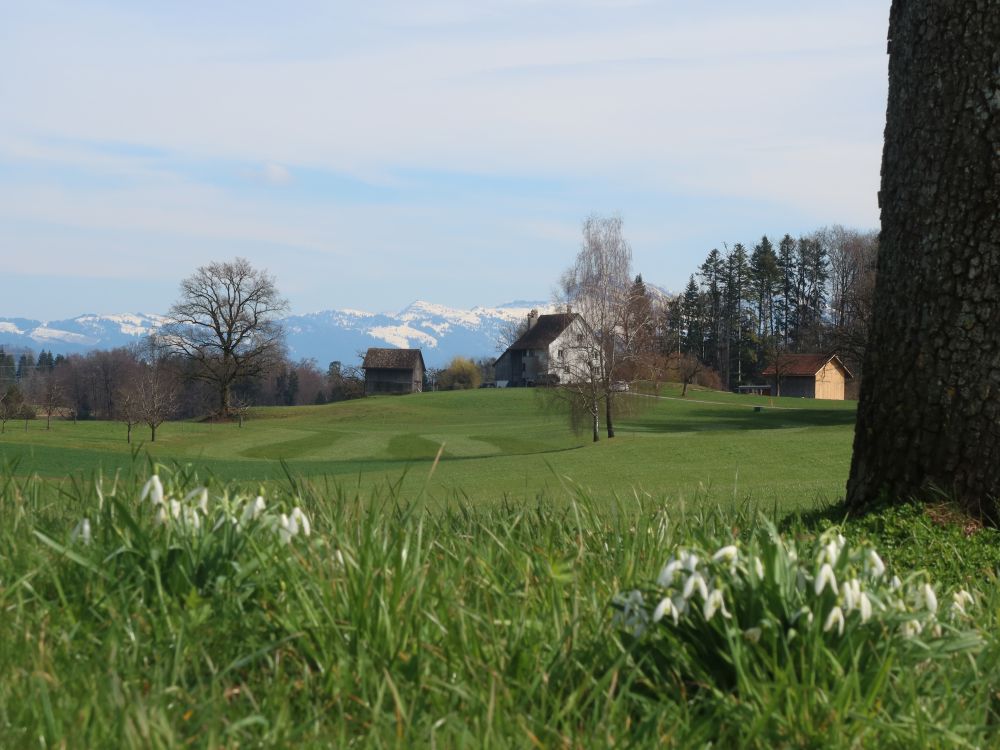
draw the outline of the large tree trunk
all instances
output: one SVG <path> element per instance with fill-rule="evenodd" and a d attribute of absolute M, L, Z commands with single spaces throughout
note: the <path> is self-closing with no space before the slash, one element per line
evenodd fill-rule
<path fill-rule="evenodd" d="M 600 437 L 599 422 L 599 411 L 598 407 L 595 403 L 591 408 L 592 422 L 593 442 L 599 442 Z"/>
<path fill-rule="evenodd" d="M 882 219 L 873 326 L 865 360 L 847 502 L 852 511 L 864 511 L 883 498 L 894 502 L 925 495 L 937 486 L 973 510 L 997 521 L 1000 492 L 1000 103 L 1000 5 L 994 0 L 893 0 L 890 21 L 889 94 L 880 198 Z"/>

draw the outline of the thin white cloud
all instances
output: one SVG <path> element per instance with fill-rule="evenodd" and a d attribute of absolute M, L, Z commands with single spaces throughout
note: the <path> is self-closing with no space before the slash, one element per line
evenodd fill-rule
<path fill-rule="evenodd" d="M 551 204 L 510 201 L 520 216 L 491 216 L 489 206 L 462 206 L 467 227 L 449 234 L 456 208 L 446 203 L 355 208 L 280 203 L 307 170 L 345 172 L 382 185 L 395 185 L 402 169 L 531 177 L 607 185 L 609 194 L 643 193 L 666 202 L 679 193 L 772 206 L 767 225 L 780 224 L 781 214 L 863 225 L 874 225 L 885 94 L 885 30 L 889 0 L 829 4 L 785 2 L 723 5 L 617 0 L 565 0 L 389 2 L 273 8 L 250 4 L 234 15 L 207 5 L 190 8 L 97 5 L 39 0 L 12 13 L 0 44 L 0 159 L 50 170 L 61 165 L 130 181 L 128 186 L 0 183 L 0 215 L 9 223 L 47 223 L 97 232 L 194 239 L 199 254 L 214 243 L 259 243 L 348 258 L 377 247 L 388 257 L 404 258 L 415 242 L 434 257 L 454 258 L 478 231 L 531 256 L 523 244 L 576 249 L 565 215 L 601 210 L 630 211 L 630 205 L 567 205 L 570 196 L 558 196 Z M 175 160 L 201 165 L 236 164 L 231 175 L 285 188 L 250 197 L 182 173 Z M 146 143 L 166 154 L 156 159 L 94 151 L 85 142 Z M 699 231 L 672 216 L 641 231 L 695 237 Z M 18 260 L 24 273 L 43 271 L 57 256 L 55 250 Z M 71 238 L 54 243 L 67 252 Z"/>

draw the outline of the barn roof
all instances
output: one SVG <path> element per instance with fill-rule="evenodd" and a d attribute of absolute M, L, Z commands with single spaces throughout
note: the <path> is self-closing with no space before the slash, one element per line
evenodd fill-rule
<path fill-rule="evenodd" d="M 507 350 L 519 350 L 538 349 L 546 347 L 568 328 L 579 315 L 575 313 L 558 313 L 554 314 L 544 314 L 539 316 L 536 323 L 510 346 Z"/>
<path fill-rule="evenodd" d="M 833 361 L 843 370 L 846 379 L 853 379 L 853 375 L 843 363 L 837 355 L 815 354 L 784 354 L 779 356 L 776 364 L 773 360 L 763 372 L 764 376 L 776 376 L 776 369 L 780 371 L 780 377 L 812 377 L 829 362 Z"/>
<path fill-rule="evenodd" d="M 373 348 L 367 350 L 362 367 L 364 369 L 413 369 L 419 364 L 425 370 L 421 349 Z"/>

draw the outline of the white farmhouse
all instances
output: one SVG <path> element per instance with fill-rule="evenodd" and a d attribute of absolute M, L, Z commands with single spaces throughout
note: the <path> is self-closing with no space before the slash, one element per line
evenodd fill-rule
<path fill-rule="evenodd" d="M 533 310 L 528 319 L 528 330 L 503 352 L 494 365 L 497 387 L 528 386 L 572 382 L 580 379 L 589 371 L 593 347 L 593 334 L 581 316 L 575 313 L 563 313 L 539 315 Z"/>

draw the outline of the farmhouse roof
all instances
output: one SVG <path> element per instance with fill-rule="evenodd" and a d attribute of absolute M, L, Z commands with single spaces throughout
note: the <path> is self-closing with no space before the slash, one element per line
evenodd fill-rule
<path fill-rule="evenodd" d="M 776 361 L 772 361 L 763 372 L 764 376 L 774 376 L 779 373 L 781 377 L 812 377 L 829 362 L 833 361 L 843 370 L 846 379 L 853 379 L 853 375 L 843 363 L 837 355 L 813 354 L 783 354 L 778 357 Z"/>
<path fill-rule="evenodd" d="M 417 349 L 373 348 L 368 349 L 364 358 L 362 368 L 366 369 L 413 369 L 419 364 L 425 370 L 421 350 Z"/>
<path fill-rule="evenodd" d="M 510 346 L 507 350 L 519 350 L 538 349 L 546 347 L 568 328 L 579 315 L 575 313 L 558 313 L 554 314 L 544 314 L 539 316 L 536 323 Z"/>

